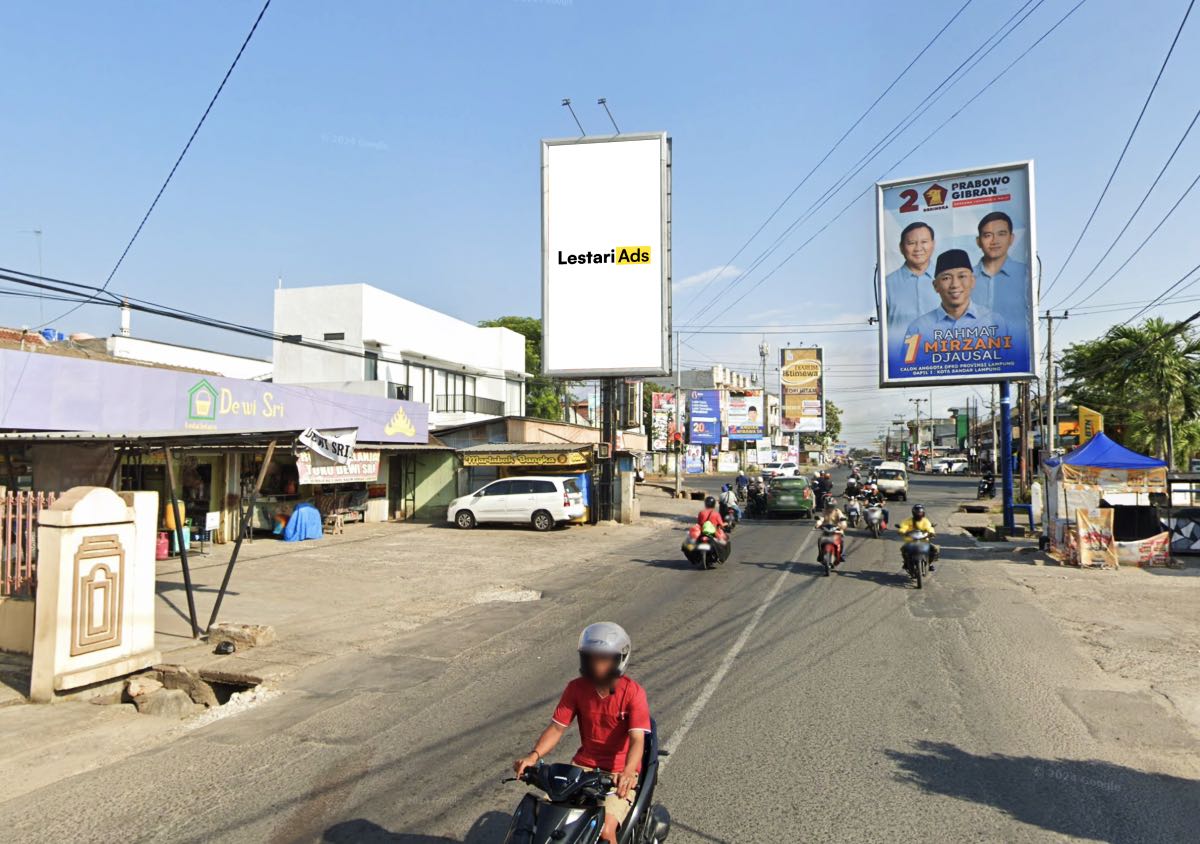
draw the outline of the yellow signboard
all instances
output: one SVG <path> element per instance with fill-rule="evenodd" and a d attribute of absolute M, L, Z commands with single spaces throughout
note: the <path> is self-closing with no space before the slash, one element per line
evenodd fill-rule
<path fill-rule="evenodd" d="M 1078 406 L 1078 422 L 1079 444 L 1081 445 L 1087 442 L 1097 434 L 1102 432 L 1104 428 L 1104 419 L 1103 414 L 1082 406 Z"/>
<path fill-rule="evenodd" d="M 557 452 L 528 452 L 519 451 L 513 452 L 467 453 L 461 455 L 464 467 L 519 467 L 542 466 L 586 466 L 589 462 L 588 453 L 583 451 Z"/>

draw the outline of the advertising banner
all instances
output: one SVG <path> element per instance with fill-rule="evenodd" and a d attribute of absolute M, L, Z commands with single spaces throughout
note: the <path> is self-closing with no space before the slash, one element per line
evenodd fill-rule
<path fill-rule="evenodd" d="M 373 482 L 378 479 L 380 460 L 379 450 L 357 449 L 352 457 L 344 463 L 336 463 L 331 461 L 319 462 L 313 460 L 312 452 L 302 451 L 296 458 L 299 484 L 330 484 L 360 482 Z"/>
<path fill-rule="evenodd" d="M 684 464 L 685 473 L 692 474 L 704 473 L 705 469 L 705 460 L 702 446 L 696 445 L 687 446 Z"/>
<path fill-rule="evenodd" d="M 1113 536 L 1113 511 L 1111 507 L 1085 509 L 1081 508 L 1076 511 L 1078 565 L 1082 567 L 1118 568 L 1118 557 Z"/>
<path fill-rule="evenodd" d="M 652 396 L 651 431 L 652 451 L 665 451 L 676 430 L 675 411 L 675 395 L 671 392 L 653 392 Z"/>
<path fill-rule="evenodd" d="M 823 352 L 821 348 L 781 348 L 781 378 L 780 428 L 783 433 L 819 433 L 825 430 L 823 370 Z"/>
<path fill-rule="evenodd" d="M 296 438 L 298 442 L 326 461 L 344 465 L 354 457 L 357 438 L 357 429 L 323 432 L 309 427 Z"/>
<path fill-rule="evenodd" d="M 1119 564 L 1143 567 L 1162 567 L 1171 565 L 1170 532 L 1165 531 L 1142 540 L 1115 543 Z"/>
<path fill-rule="evenodd" d="M 761 390 L 728 390 L 727 417 L 727 434 L 730 440 L 757 440 L 765 434 L 764 422 L 766 409 Z"/>
<path fill-rule="evenodd" d="M 693 390 L 688 392 L 689 408 L 689 443 L 699 445 L 719 445 L 721 441 L 721 390 Z"/>
<path fill-rule="evenodd" d="M 666 132 L 542 141 L 542 276 L 543 374 L 576 379 L 612 376 L 660 376 L 670 373 L 670 142 Z M 620 342 L 610 341 L 614 327 L 620 329 Z"/>
<path fill-rule="evenodd" d="M 1036 377 L 1036 291 L 1032 271 L 1036 248 L 1032 161 L 877 184 L 877 261 L 880 268 L 880 385 L 886 387 L 985 382 Z"/>

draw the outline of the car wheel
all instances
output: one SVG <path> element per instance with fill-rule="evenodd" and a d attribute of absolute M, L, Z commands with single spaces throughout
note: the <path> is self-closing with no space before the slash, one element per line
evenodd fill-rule
<path fill-rule="evenodd" d="M 555 522 L 550 513 L 544 510 L 540 510 L 535 512 L 532 516 L 531 522 L 534 529 L 540 532 L 548 531 L 554 527 Z"/>
<path fill-rule="evenodd" d="M 907 494 L 905 493 L 901 493 L 900 498 L 901 501 L 907 501 Z"/>
<path fill-rule="evenodd" d="M 476 526 L 477 521 L 473 514 L 468 510 L 459 510 L 455 517 L 455 524 L 462 529 L 471 529 Z"/>

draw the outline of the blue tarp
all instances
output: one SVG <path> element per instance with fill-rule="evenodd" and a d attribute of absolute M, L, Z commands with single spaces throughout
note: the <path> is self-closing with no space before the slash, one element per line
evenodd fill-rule
<path fill-rule="evenodd" d="M 282 532 L 281 538 L 287 542 L 291 542 L 322 538 L 323 532 L 321 514 L 313 504 L 308 502 L 302 502 L 295 507 Z"/>
<path fill-rule="evenodd" d="M 1167 465 L 1164 461 L 1142 455 L 1118 444 L 1100 432 L 1084 445 L 1061 457 L 1045 461 L 1046 466 L 1052 468 L 1062 463 L 1074 466 L 1103 468 L 1110 469 L 1139 470 L 1162 468 Z"/>

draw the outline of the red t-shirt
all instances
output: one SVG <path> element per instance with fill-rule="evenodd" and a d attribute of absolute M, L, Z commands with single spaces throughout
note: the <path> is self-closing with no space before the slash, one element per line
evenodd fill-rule
<path fill-rule="evenodd" d="M 573 758 L 573 763 L 582 767 L 597 768 L 610 773 L 617 773 L 624 770 L 629 743 L 629 733 L 634 730 L 649 732 L 651 724 L 646 692 L 640 685 L 628 677 L 621 677 L 610 695 L 601 697 L 591 680 L 581 677 L 569 682 L 553 715 L 553 722 L 568 728 L 573 718 L 578 718 L 582 745 Z"/>
<path fill-rule="evenodd" d="M 702 527 L 706 521 L 711 522 L 719 528 L 725 527 L 724 519 L 721 516 L 719 510 L 715 509 L 702 509 L 697 516 L 697 524 Z"/>

